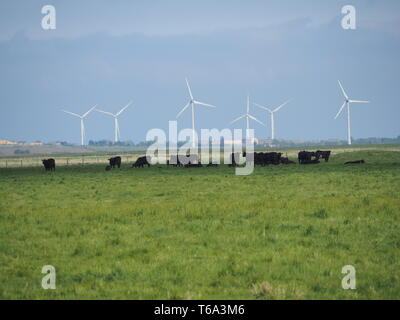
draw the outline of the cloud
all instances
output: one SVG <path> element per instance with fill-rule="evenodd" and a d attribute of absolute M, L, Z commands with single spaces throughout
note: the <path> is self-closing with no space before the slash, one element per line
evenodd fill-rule
<path fill-rule="evenodd" d="M 114 110 L 134 99 L 134 107 L 120 123 L 125 137 L 141 141 L 149 128 L 166 126 L 168 120 L 173 119 L 188 97 L 183 78 L 189 76 L 196 95 L 219 107 L 215 110 L 198 113 L 198 126 L 222 128 L 228 125 L 230 118 L 243 112 L 246 92 L 250 92 L 252 100 L 262 104 L 276 105 L 288 98 L 295 98 L 277 117 L 277 130 L 280 137 L 305 139 L 339 137 L 344 135 L 340 121 L 331 121 L 341 100 L 336 81 L 341 78 L 354 97 L 383 102 L 380 106 L 354 109 L 355 121 L 359 119 L 354 130 L 355 137 L 377 135 L 396 136 L 399 127 L 395 120 L 399 116 L 397 88 L 399 70 L 398 55 L 400 44 L 396 34 L 376 28 L 365 27 L 364 21 L 360 18 L 360 28 L 354 31 L 345 31 L 340 26 L 340 14 L 329 10 L 324 6 L 318 6 L 323 16 L 318 22 L 313 16 L 314 12 L 303 8 L 302 14 L 287 10 L 284 5 L 272 7 L 270 15 L 282 13 L 282 18 L 277 17 L 261 24 L 257 19 L 263 6 L 261 2 L 255 2 L 258 6 L 241 7 L 235 1 L 215 31 L 202 32 L 200 21 L 193 24 L 190 32 L 162 33 L 162 22 L 157 27 L 160 32 L 151 35 L 141 32 L 121 34 L 111 32 L 112 25 L 105 31 L 88 32 L 99 29 L 89 21 L 77 21 L 75 25 L 85 28 L 69 37 L 57 33 L 50 37 L 36 37 L 22 28 L 9 39 L 0 42 L 0 86 L 0 101 L 2 116 L 0 120 L 0 136 L 10 135 L 21 140 L 77 140 L 75 123 L 59 112 L 62 106 L 78 113 L 96 103 Z M 107 120 L 94 114 L 87 124 L 89 138 L 108 138 L 105 128 L 108 124 Z M 182 28 L 186 26 L 178 16 L 185 16 L 187 10 L 195 8 L 199 16 L 211 8 L 205 1 L 202 6 L 188 6 L 169 17 L 171 24 Z M 160 1 L 158 9 L 145 7 L 147 14 L 168 14 L 176 9 L 175 1 L 168 10 Z M 225 28 L 227 19 L 238 14 L 239 7 L 243 9 L 242 20 Z M 224 7 L 219 4 L 208 19 L 213 22 Z M 97 19 L 104 23 L 105 8 L 100 2 Z M 108 9 L 112 12 L 126 11 L 125 3 Z M 180 121 L 181 126 L 190 126 L 190 119 L 183 117 Z M 262 138 L 268 133 L 266 128 L 257 128 Z M 379 117 L 382 123 L 376 126 L 374 120 Z M 258 23 L 250 22 L 253 15 Z M 82 11 L 89 5 L 82 4 Z M 259 117 L 266 118 L 262 112 Z"/>

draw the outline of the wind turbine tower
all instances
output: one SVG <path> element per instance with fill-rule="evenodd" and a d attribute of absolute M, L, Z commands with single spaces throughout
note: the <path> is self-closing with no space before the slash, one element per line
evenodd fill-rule
<path fill-rule="evenodd" d="M 247 96 L 247 106 L 246 113 L 238 117 L 229 123 L 232 124 L 243 118 L 246 118 L 246 128 L 248 131 L 249 127 L 249 121 L 250 119 L 255 121 L 264 126 L 266 125 L 259 120 L 250 114 L 249 110 L 250 106 L 250 99 L 248 94 Z"/>
<path fill-rule="evenodd" d="M 190 98 L 189 102 L 188 102 L 178 114 L 176 118 L 179 118 L 182 113 L 190 106 L 191 106 L 192 112 L 192 147 L 194 148 L 196 147 L 195 134 L 195 105 L 199 105 L 209 107 L 215 108 L 216 106 L 198 101 L 194 99 L 189 83 L 187 77 L 186 79 L 186 83 L 188 90 Z"/>
<path fill-rule="evenodd" d="M 338 80 L 339 85 L 344 96 L 345 100 L 343 104 L 336 115 L 334 119 L 336 119 L 340 114 L 345 107 L 347 108 L 347 126 L 348 128 L 347 133 L 348 145 L 352 145 L 351 136 L 351 124 L 350 107 L 350 103 L 369 103 L 369 101 L 357 100 L 350 99 L 346 92 L 345 91 L 340 81 Z"/>
<path fill-rule="evenodd" d="M 114 119 L 114 142 L 119 142 L 120 140 L 120 130 L 119 125 L 118 118 L 132 103 L 132 101 L 128 103 L 128 104 L 115 114 L 111 113 L 112 112 L 105 111 L 98 109 L 96 109 L 96 111 L 113 117 Z"/>
<path fill-rule="evenodd" d="M 95 109 L 97 105 L 96 105 L 91 108 L 85 113 L 83 115 L 79 115 L 75 113 L 69 111 L 63 110 L 62 111 L 73 116 L 80 118 L 81 136 L 81 145 L 84 146 L 86 136 L 85 133 L 84 119 Z"/>
<path fill-rule="evenodd" d="M 274 140 L 275 138 L 275 126 L 274 113 L 281 109 L 284 106 L 292 100 L 289 100 L 276 107 L 275 109 L 271 110 L 271 109 L 261 105 L 254 103 L 254 105 L 255 105 L 262 109 L 266 110 L 270 113 L 271 117 L 271 139 Z"/>

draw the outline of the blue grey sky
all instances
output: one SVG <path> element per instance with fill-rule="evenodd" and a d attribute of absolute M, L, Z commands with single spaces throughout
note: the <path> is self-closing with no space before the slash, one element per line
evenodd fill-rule
<path fill-rule="evenodd" d="M 172 120 L 189 99 L 184 78 L 189 78 L 195 98 L 216 105 L 218 109 L 198 108 L 196 112 L 197 128 L 227 128 L 231 120 L 245 112 L 246 94 L 250 93 L 250 101 L 273 107 L 290 98 L 294 100 L 276 114 L 276 137 L 288 139 L 309 139 L 346 138 L 346 114 L 333 118 L 344 100 L 336 80 L 340 80 L 352 98 L 370 100 L 370 104 L 352 105 L 352 135 L 356 138 L 376 136 L 394 137 L 400 134 L 400 1 L 281 0 L 277 1 L 202 0 L 88 1 L 43 1 L 1 0 L 0 8 L 0 139 L 79 142 L 79 120 L 63 113 L 61 108 L 82 114 L 94 104 L 113 113 L 133 99 L 133 106 L 120 118 L 121 140 L 143 141 L 150 128 L 168 128 L 168 120 Z M 113 139 L 113 119 L 94 112 L 86 120 L 87 139 Z M 341 8 L 349 3 L 357 9 L 357 30 L 344 30 L 341 26 Z M 41 8 L 48 3 L 56 7 L 57 30 L 41 29 Z M 252 122 L 258 138 L 270 137 L 270 121 L 265 112 L 252 106 L 251 113 L 267 124 L 267 128 Z M 186 112 L 178 121 L 179 128 L 191 127 L 190 112 Z M 245 120 L 235 124 L 232 128 L 245 128 Z"/>

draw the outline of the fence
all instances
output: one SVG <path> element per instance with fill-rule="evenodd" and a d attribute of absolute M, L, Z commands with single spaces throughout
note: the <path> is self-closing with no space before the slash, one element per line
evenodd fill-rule
<path fill-rule="evenodd" d="M 80 165 L 91 164 L 108 164 L 108 159 L 114 155 L 105 154 L 103 155 L 82 155 L 60 156 L 56 155 L 38 156 L 29 156 L 10 158 L 6 157 L 2 158 L 0 156 L 0 168 L 34 167 L 43 166 L 42 159 L 49 158 L 54 158 L 56 161 L 56 166 Z M 341 148 L 332 148 L 332 154 L 336 154 L 344 152 L 348 152 L 360 150 L 376 149 L 376 146 L 361 147 Z M 279 151 L 285 155 L 297 160 L 298 151 L 306 149 L 313 149 L 313 147 L 307 147 L 305 148 L 299 147 L 297 148 L 288 148 Z M 125 154 L 121 155 L 122 161 L 125 165 L 128 163 L 132 164 L 139 156 L 145 156 L 145 151 L 141 154 L 139 153 Z M 399 148 L 392 148 L 386 150 L 399 151 Z M 259 151 L 269 152 L 271 150 L 265 149 L 260 149 Z"/>
<path fill-rule="evenodd" d="M 56 166 L 84 165 L 87 164 L 101 164 L 106 165 L 109 163 L 108 159 L 114 156 L 110 155 L 100 155 L 96 156 L 88 155 L 76 156 L 76 155 L 68 157 L 66 156 L 55 156 L 47 155 L 49 156 L 33 157 L 5 158 L 0 158 L 0 168 L 7 168 L 30 167 L 43 167 L 42 161 L 43 159 L 54 158 L 56 162 Z M 136 153 L 134 154 L 129 154 L 121 155 L 121 159 L 123 164 L 133 164 L 139 156 L 145 156 L 145 154 L 140 154 Z M 168 155 L 165 159 L 165 161 L 170 158 Z M 221 162 L 223 158 L 221 154 Z M 201 157 L 199 155 L 199 160 Z M 210 158 L 211 160 L 211 153 Z"/>
<path fill-rule="evenodd" d="M 13 158 L 8 158 L 0 159 L 0 168 L 6 168 L 29 167 L 34 167 L 43 166 L 41 159 L 54 158 L 56 162 L 56 166 L 82 165 L 89 164 L 108 164 L 108 159 L 113 156 L 108 155 L 102 156 L 95 156 L 83 155 L 81 156 L 73 156 L 69 157 L 65 156 L 29 157 Z M 129 155 L 122 155 L 121 157 L 123 163 L 132 163 L 141 155 L 135 154 Z"/>

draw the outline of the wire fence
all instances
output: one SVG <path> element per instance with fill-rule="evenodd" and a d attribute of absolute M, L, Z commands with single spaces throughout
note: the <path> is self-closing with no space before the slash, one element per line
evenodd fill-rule
<path fill-rule="evenodd" d="M 113 156 L 108 155 L 102 156 L 93 156 L 84 155 L 80 156 L 74 156 L 70 157 L 64 156 L 33 157 L 10 158 L 0 159 L 0 168 L 6 168 L 29 167 L 36 167 L 43 166 L 42 159 L 52 158 L 56 160 L 56 166 L 82 165 L 89 164 L 102 164 L 106 165 L 109 163 L 108 159 Z M 125 155 L 121 156 L 122 163 L 133 163 L 141 155 L 135 154 L 130 155 Z"/>
<path fill-rule="evenodd" d="M 32 156 L 14 157 L 16 158 L 8 157 L 0 158 L 0 168 L 34 167 L 43 166 L 42 161 L 43 159 L 54 158 L 56 162 L 56 166 L 84 165 L 91 164 L 101 164 L 106 165 L 109 163 L 108 159 L 116 155 L 105 154 L 103 155 L 75 155 L 77 154 L 69 156 L 63 155 Z M 136 152 L 136 153 L 120 155 L 123 164 L 131 164 L 135 162 L 138 157 L 145 156 L 145 152 L 141 153 Z M 342 148 L 332 148 L 332 154 L 362 150 L 373 149 L 377 149 L 376 146 Z M 295 148 L 291 149 L 284 149 L 279 151 L 285 156 L 289 156 L 290 158 L 297 159 L 297 155 L 298 151 L 305 149 L 309 150 L 313 148 Z M 395 147 L 386 150 L 396 151 L 400 151 L 400 148 Z M 265 152 L 269 150 L 261 150 Z"/>
<path fill-rule="evenodd" d="M 109 165 L 109 158 L 114 157 L 114 155 L 98 155 L 94 156 L 90 155 L 74 156 L 50 156 L 45 156 L 10 158 L 0 158 L 0 168 L 12 168 L 35 167 L 42 167 L 43 165 L 42 160 L 45 159 L 51 158 L 55 159 L 56 166 L 88 165 L 98 164 Z M 136 153 L 134 154 L 130 154 L 120 155 L 122 164 L 132 164 L 140 157 L 145 156 L 145 153 L 141 154 Z M 158 154 L 158 159 L 164 159 L 166 162 L 169 158 L 169 155 L 165 153 L 165 157 Z M 219 151 L 220 157 L 222 160 L 224 157 Z M 201 158 L 201 154 L 198 157 L 199 161 Z M 210 162 L 211 160 L 211 153 L 210 155 Z"/>

